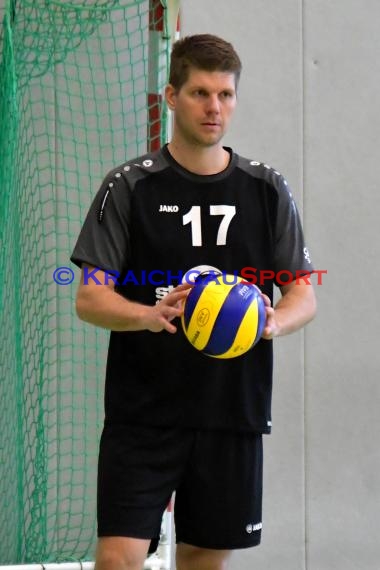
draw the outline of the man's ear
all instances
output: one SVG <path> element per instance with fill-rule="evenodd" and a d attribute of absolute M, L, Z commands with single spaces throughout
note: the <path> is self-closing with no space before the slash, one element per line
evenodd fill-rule
<path fill-rule="evenodd" d="M 176 89 L 170 84 L 168 84 L 165 89 L 165 96 L 166 102 L 170 110 L 174 111 L 175 109 L 176 93 Z"/>

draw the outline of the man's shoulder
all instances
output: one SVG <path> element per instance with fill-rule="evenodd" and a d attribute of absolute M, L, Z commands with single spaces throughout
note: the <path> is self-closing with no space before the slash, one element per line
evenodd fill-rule
<path fill-rule="evenodd" d="M 161 149 L 153 152 L 149 152 L 135 158 L 128 160 L 109 171 L 106 177 L 108 182 L 116 181 L 124 179 L 127 182 L 129 186 L 133 187 L 136 182 L 142 178 L 161 171 L 165 169 L 168 165 L 163 154 Z"/>
<path fill-rule="evenodd" d="M 256 159 L 248 158 L 237 154 L 238 158 L 237 166 L 249 176 L 253 178 L 265 181 L 275 189 L 275 190 L 280 191 L 287 188 L 288 184 L 285 178 L 278 170 L 264 162 L 263 162 Z"/>

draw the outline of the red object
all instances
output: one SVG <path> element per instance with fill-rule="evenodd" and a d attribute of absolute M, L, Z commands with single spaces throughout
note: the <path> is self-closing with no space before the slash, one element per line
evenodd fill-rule
<path fill-rule="evenodd" d="M 161 119 L 163 100 L 158 83 L 157 70 L 154 70 L 153 62 L 149 67 L 148 93 L 147 97 L 148 113 L 147 144 L 147 152 L 153 152 L 157 150 L 161 147 L 161 137 L 162 123 Z M 152 58 L 152 62 L 156 61 L 157 54 L 161 53 L 162 43 L 169 40 L 169 37 L 164 37 L 165 27 L 165 8 L 160 0 L 149 0 L 149 57 Z M 178 15 L 176 25 L 178 33 L 180 26 L 180 20 Z"/>
<path fill-rule="evenodd" d="M 149 122 L 148 143 L 148 152 L 153 152 L 159 149 L 161 145 L 161 117 L 162 95 L 155 93 L 149 93 L 148 96 L 148 118 Z"/>
<path fill-rule="evenodd" d="M 160 0 L 150 0 L 149 15 L 149 30 L 154 31 L 159 31 L 163 32 L 164 28 L 164 9 L 162 5 Z"/>

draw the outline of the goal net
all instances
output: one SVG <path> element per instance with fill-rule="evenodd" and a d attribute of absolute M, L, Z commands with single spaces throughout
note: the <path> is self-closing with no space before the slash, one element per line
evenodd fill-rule
<path fill-rule="evenodd" d="M 170 42 L 165 3 L 151 0 L 8 0 L 5 6 L 1 39 L 0 90 L 0 303 L 1 310 L 0 337 L 0 565 L 84 560 L 92 557 L 96 538 L 95 496 L 98 442 L 103 420 L 103 387 L 108 333 L 77 320 L 74 304 L 79 275 L 77 271 L 71 284 L 69 257 L 92 199 L 105 173 L 115 166 L 158 146 L 166 140 L 166 112 L 161 103 L 162 88 L 166 80 Z"/>

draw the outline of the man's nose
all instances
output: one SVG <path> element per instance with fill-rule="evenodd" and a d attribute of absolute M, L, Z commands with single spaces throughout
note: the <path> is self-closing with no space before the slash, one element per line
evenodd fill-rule
<path fill-rule="evenodd" d="M 212 94 L 208 97 L 207 104 L 207 112 L 209 113 L 213 113 L 218 114 L 220 111 L 220 102 L 217 94 Z"/>

